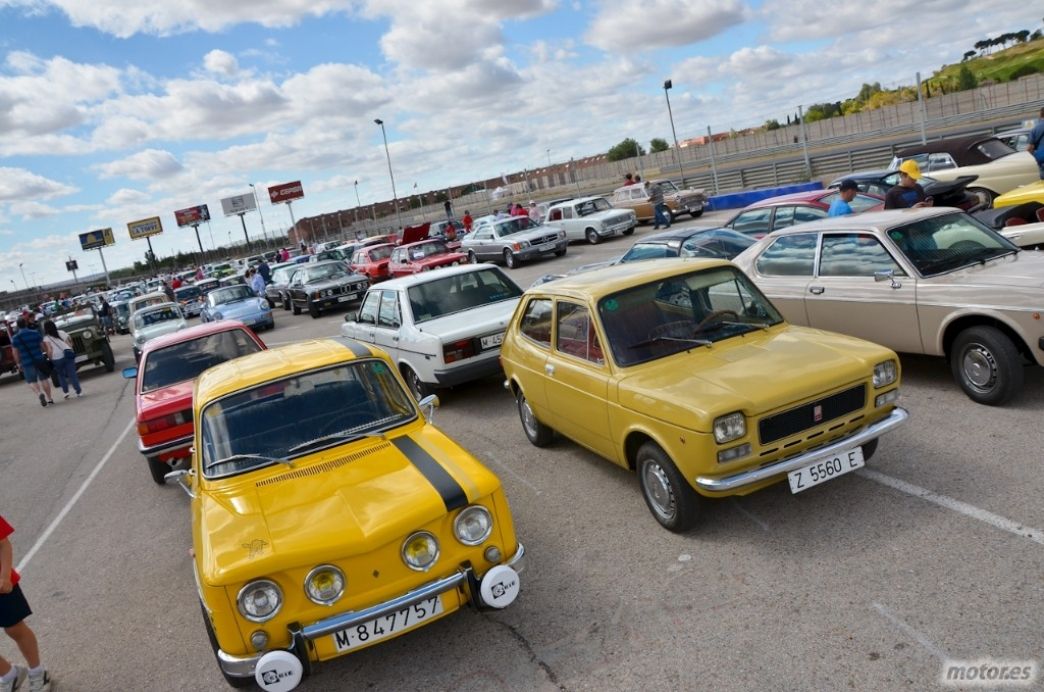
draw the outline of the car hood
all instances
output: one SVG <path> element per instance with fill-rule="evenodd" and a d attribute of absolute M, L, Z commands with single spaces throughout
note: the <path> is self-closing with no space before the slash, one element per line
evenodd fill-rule
<path fill-rule="evenodd" d="M 257 297 L 251 297 L 246 299 L 218 305 L 211 309 L 211 311 L 220 313 L 223 317 L 227 318 L 231 315 L 234 315 L 255 312 L 260 309 Z"/>
<path fill-rule="evenodd" d="M 503 331 L 511 317 L 519 301 L 518 297 L 443 316 L 417 325 L 419 331 L 439 337 L 445 341 L 450 341 L 492 331 Z"/>
<path fill-rule="evenodd" d="M 192 408 L 192 397 L 195 380 L 191 379 L 142 394 L 137 397 L 137 408 L 139 421 Z"/>
<path fill-rule="evenodd" d="M 98 323 L 94 318 L 88 317 L 76 319 L 65 321 L 56 321 L 55 326 L 59 329 L 71 333 L 75 331 L 80 331 L 89 328 L 94 328 L 98 327 Z"/>
<path fill-rule="evenodd" d="M 402 234 L 402 238 L 399 244 L 405 245 L 427 239 L 429 237 L 430 225 L 430 221 L 416 226 L 404 226 Z"/>
<path fill-rule="evenodd" d="M 337 279 L 323 280 L 305 284 L 304 288 L 309 291 L 320 290 L 342 286 L 359 282 L 367 281 L 366 277 L 360 274 L 352 274 L 345 278 Z"/>
<path fill-rule="evenodd" d="M 790 405 L 817 393 L 823 393 L 868 379 L 874 364 L 895 357 L 890 350 L 863 340 L 834 333 L 785 324 L 683 352 L 625 370 L 626 376 L 619 381 L 618 397 L 621 405 L 680 427 L 701 432 L 711 432 L 714 418 L 740 410 L 750 418 Z"/>
<path fill-rule="evenodd" d="M 187 326 L 184 320 L 169 320 L 156 324 L 147 326 L 134 331 L 134 338 L 142 337 L 146 340 L 150 340 L 159 336 L 175 332 Z"/>
<path fill-rule="evenodd" d="M 203 544 L 196 547 L 203 581 L 212 585 L 234 584 L 260 576 L 371 553 L 448 514 L 441 492 L 396 445 L 410 439 L 460 485 L 470 502 L 493 493 L 500 486 L 497 477 L 431 426 L 416 427 L 412 434 L 382 440 L 366 439 L 296 460 L 293 468 L 280 465 L 215 483 L 222 489 L 200 493 L 199 528 Z"/>

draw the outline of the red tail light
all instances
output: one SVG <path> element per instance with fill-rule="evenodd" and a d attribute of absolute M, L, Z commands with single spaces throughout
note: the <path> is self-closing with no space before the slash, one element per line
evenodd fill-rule
<path fill-rule="evenodd" d="M 138 430 L 140 435 L 155 433 L 191 422 L 192 418 L 192 413 L 191 409 L 187 409 L 163 417 L 152 419 L 138 423 Z"/>
<path fill-rule="evenodd" d="M 444 345 L 444 362 L 448 364 L 471 357 L 475 355 L 475 349 L 472 339 L 464 339 Z"/>

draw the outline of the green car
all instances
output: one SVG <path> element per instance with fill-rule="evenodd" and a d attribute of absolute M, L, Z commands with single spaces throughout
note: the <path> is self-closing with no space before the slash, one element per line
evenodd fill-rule
<path fill-rule="evenodd" d="M 115 364 L 114 355 L 108 338 L 103 329 L 99 318 L 92 307 L 88 306 L 56 316 L 54 320 L 58 329 L 65 332 L 70 336 L 76 356 L 75 361 L 78 370 L 88 365 L 103 365 L 107 372 L 113 372 Z"/>

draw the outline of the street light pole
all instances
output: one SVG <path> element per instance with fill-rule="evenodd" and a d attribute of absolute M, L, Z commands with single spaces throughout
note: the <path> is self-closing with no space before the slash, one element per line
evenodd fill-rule
<path fill-rule="evenodd" d="M 673 86 L 671 79 L 666 79 L 663 86 L 667 104 L 672 133 L 675 145 L 675 159 L 679 168 L 681 180 L 681 187 L 685 187 L 685 178 L 684 171 L 681 159 L 680 149 L 676 133 L 671 106 L 669 98 L 669 91 Z"/>
<path fill-rule="evenodd" d="M 19 268 L 27 291 L 29 290 L 29 286 L 24 270 L 24 263 L 19 263 Z"/>
<path fill-rule="evenodd" d="M 548 166 L 550 169 L 551 165 L 551 161 L 550 154 L 551 149 L 547 147 L 546 152 L 548 162 Z"/>
<path fill-rule="evenodd" d="M 358 211 L 361 206 L 361 202 L 358 191 L 358 180 L 355 180 L 354 183 L 355 194 L 357 199 L 357 206 L 355 210 L 355 223 L 358 224 Z"/>
<path fill-rule="evenodd" d="M 252 189 L 253 195 L 255 200 L 255 204 L 258 210 L 263 232 L 264 237 L 267 245 L 268 239 L 267 232 L 264 221 L 263 216 L 256 191 L 255 183 L 249 183 L 249 185 Z"/>
<path fill-rule="evenodd" d="M 375 118 L 374 123 L 380 126 L 385 149 L 391 183 L 392 187 L 397 223 L 400 230 L 403 226 L 402 225 L 394 178 L 387 139 L 383 120 Z"/>

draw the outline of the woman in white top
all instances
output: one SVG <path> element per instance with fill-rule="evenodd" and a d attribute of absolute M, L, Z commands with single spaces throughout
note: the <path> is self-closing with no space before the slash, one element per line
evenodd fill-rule
<path fill-rule="evenodd" d="M 46 350 L 51 360 L 65 399 L 70 398 L 69 385 L 73 386 L 77 397 L 83 395 L 76 368 L 75 355 L 69 335 L 63 331 L 59 331 L 52 320 L 46 320 L 43 325 L 44 333 L 43 346 Z"/>

